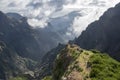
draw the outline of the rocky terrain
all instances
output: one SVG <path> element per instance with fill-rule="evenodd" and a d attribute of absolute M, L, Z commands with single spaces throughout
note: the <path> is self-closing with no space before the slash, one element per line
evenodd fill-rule
<path fill-rule="evenodd" d="M 37 42 L 32 33 L 33 33 L 31 28 L 29 26 L 26 21 L 26 18 L 22 17 L 18 20 L 12 18 L 5 15 L 4 13 L 0 12 L 0 79 L 8 80 L 13 77 L 19 75 L 23 74 L 28 75 L 33 77 L 34 75 L 34 68 L 37 63 L 36 61 L 39 60 L 38 55 L 40 55 L 39 47 L 40 49 L 40 47 Z"/>
<path fill-rule="evenodd" d="M 98 51 L 94 50 L 89 51 L 87 50 L 82 49 L 76 45 L 72 44 L 73 45 L 68 44 L 65 48 L 61 50 L 55 61 L 53 69 L 53 72 L 51 76 L 48 76 L 41 80 L 119 80 L 120 78 L 120 70 L 119 72 L 120 66 L 120 62 L 117 61 L 113 59 L 108 55 L 104 53 L 104 54 Z"/>

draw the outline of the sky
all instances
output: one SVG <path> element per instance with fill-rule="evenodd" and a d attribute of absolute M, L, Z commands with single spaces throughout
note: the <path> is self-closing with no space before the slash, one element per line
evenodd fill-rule
<path fill-rule="evenodd" d="M 77 36 L 84 30 L 85 30 L 88 25 L 92 22 L 99 19 L 99 18 L 108 8 L 113 7 L 118 3 L 120 2 L 120 0 L 0 0 L 0 10 L 6 13 L 9 12 L 13 12 L 18 13 L 28 18 L 28 23 L 35 28 L 37 27 L 44 28 L 46 26 L 47 26 L 48 21 L 52 18 L 52 19 L 61 17 L 66 15 L 74 11 L 78 11 L 81 16 L 76 16 L 73 21 L 71 25 L 68 29 L 68 30 L 72 30 L 72 35 L 73 33 L 76 37 Z M 70 34 L 71 37 L 71 33 L 66 32 L 66 34 Z"/>

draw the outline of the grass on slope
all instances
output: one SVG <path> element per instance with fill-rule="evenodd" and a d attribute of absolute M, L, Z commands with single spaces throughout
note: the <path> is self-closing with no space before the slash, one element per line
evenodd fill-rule
<path fill-rule="evenodd" d="M 76 46 L 74 45 L 70 46 L 72 45 L 67 45 L 67 47 L 62 50 L 61 51 L 59 55 L 55 61 L 55 63 L 53 71 L 53 76 L 54 80 L 57 80 L 55 79 L 60 80 L 61 80 L 61 78 L 65 73 L 69 65 L 72 63 L 78 58 L 82 51 Z M 68 71 L 67 73 L 69 73 Z"/>
<path fill-rule="evenodd" d="M 42 79 L 43 80 L 52 80 L 52 76 L 47 76 Z"/>
<path fill-rule="evenodd" d="M 93 55 L 90 57 L 89 63 L 88 63 L 91 68 L 90 76 L 91 80 L 120 80 L 120 63 L 113 59 L 109 56 L 106 54 L 97 53 Z"/>
<path fill-rule="evenodd" d="M 44 78 L 43 80 L 120 80 L 120 62 L 117 61 L 113 59 L 108 55 L 107 54 L 103 54 L 100 52 L 96 50 L 89 51 L 82 49 L 81 49 L 78 47 L 74 45 L 72 46 L 68 45 L 65 49 L 61 50 L 60 54 L 58 55 L 56 60 L 55 63 L 53 71 L 53 73 L 52 77 L 48 77 L 50 76 Z"/>

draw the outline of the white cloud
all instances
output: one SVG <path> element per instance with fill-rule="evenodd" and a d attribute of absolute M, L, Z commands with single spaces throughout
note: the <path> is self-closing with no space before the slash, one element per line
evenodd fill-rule
<path fill-rule="evenodd" d="M 12 11 L 13 12 L 17 12 L 26 8 L 26 5 L 32 0 L 0 0 L 0 10 L 5 11 L 3 12 L 8 12 Z"/>
<path fill-rule="evenodd" d="M 83 30 L 85 30 L 88 25 L 96 20 L 98 20 L 101 15 L 103 15 L 103 14 L 108 8 L 113 7 L 118 3 L 120 2 L 120 0 L 111 0 L 113 1 L 107 0 L 77 0 L 76 3 L 72 4 L 64 5 L 64 9 L 76 9 L 81 10 L 80 13 L 81 14 L 83 15 L 75 18 L 72 26 L 68 28 L 71 28 L 73 35 L 78 36 L 80 35 Z"/>
<path fill-rule="evenodd" d="M 33 26 L 33 28 L 39 27 L 44 28 L 46 26 L 47 26 L 46 20 L 47 21 L 46 19 L 39 20 L 37 19 L 32 18 L 34 19 L 28 19 L 28 23 L 32 26 Z"/>
<path fill-rule="evenodd" d="M 49 21 L 49 18 L 53 18 L 60 17 L 66 15 L 71 12 L 74 11 L 79 11 L 82 16 L 79 16 L 75 17 L 73 24 L 69 27 L 67 32 L 66 33 L 67 37 L 68 36 L 74 35 L 77 36 L 84 30 L 85 30 L 88 25 L 89 24 L 94 21 L 99 19 L 99 18 L 104 12 L 105 11 L 109 8 L 115 6 L 115 4 L 119 3 L 120 1 L 120 0 L 0 0 L 0 10 L 1 10 L 5 12 L 16 12 L 22 14 L 24 16 L 28 17 L 28 23 L 32 26 L 36 27 L 40 27 L 42 28 L 46 26 L 48 21 Z"/>

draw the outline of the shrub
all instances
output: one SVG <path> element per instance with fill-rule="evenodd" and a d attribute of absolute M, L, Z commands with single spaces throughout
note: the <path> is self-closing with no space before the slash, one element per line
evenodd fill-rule
<path fill-rule="evenodd" d="M 80 54 L 80 53 L 73 51 L 74 52 L 70 54 L 73 54 L 71 55 L 74 60 L 78 58 Z"/>
<path fill-rule="evenodd" d="M 91 49 L 90 51 L 92 51 L 94 53 L 99 53 L 101 52 L 95 49 Z"/>
<path fill-rule="evenodd" d="M 109 55 L 103 54 L 95 54 L 90 58 L 89 63 L 91 67 L 90 78 L 91 76 L 92 80 L 120 80 L 120 63 L 113 59 L 108 56 Z"/>
<path fill-rule="evenodd" d="M 11 80 L 29 80 L 25 77 L 18 77 L 20 76 L 9 79 Z"/>
<path fill-rule="evenodd" d="M 52 80 L 52 77 L 51 76 L 47 76 L 42 79 L 43 80 Z"/>

